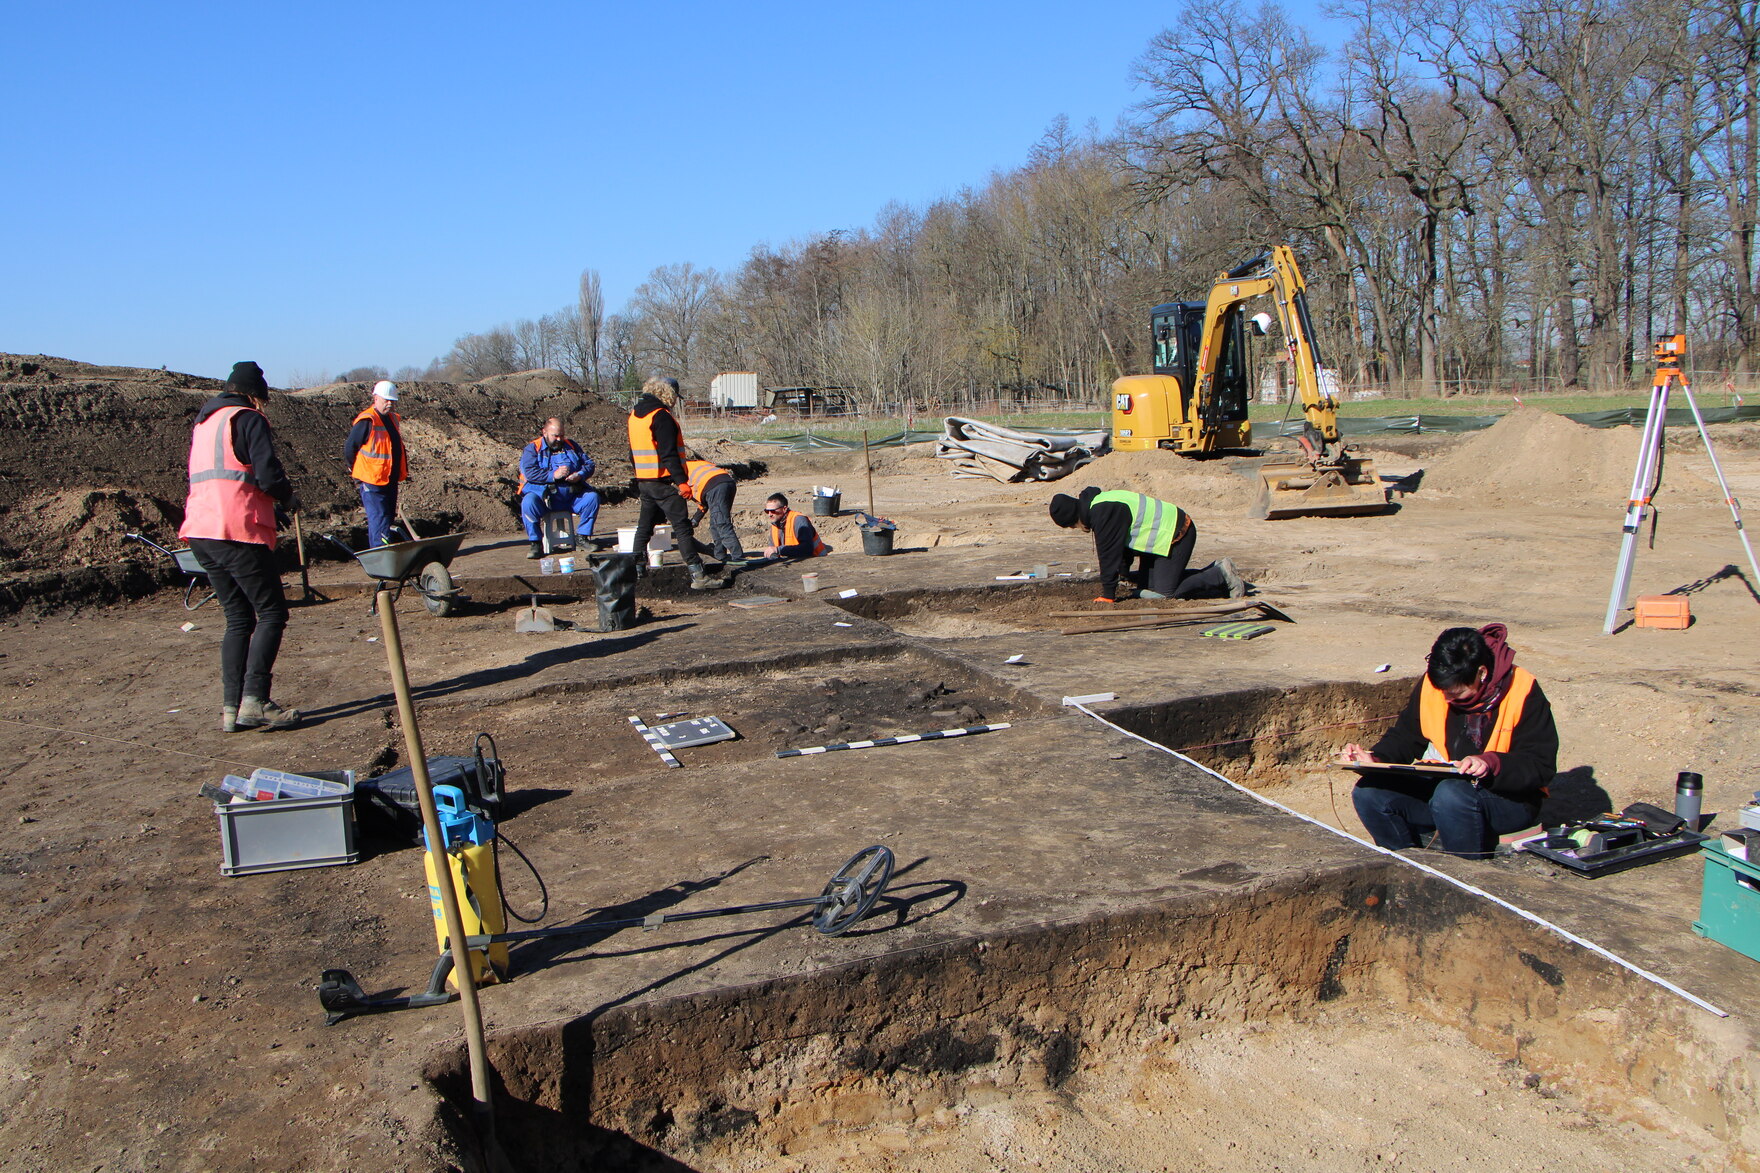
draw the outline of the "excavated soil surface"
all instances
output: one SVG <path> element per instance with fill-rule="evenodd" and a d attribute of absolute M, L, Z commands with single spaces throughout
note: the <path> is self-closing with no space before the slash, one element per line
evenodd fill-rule
<path fill-rule="evenodd" d="M 1314 821 L 1361 834 L 1326 753 L 1384 729 L 1440 626 L 1501 620 L 1553 702 L 1562 738 L 1558 797 L 1578 811 L 1668 800 L 1675 771 L 1701 770 L 1718 828 L 1754 789 L 1760 600 L 1722 503 L 1685 486 L 1636 564 L 1635 593 L 1682 593 L 1695 615 L 1689 630 L 1600 633 L 1628 471 L 1605 502 L 1574 494 L 1574 468 L 1512 457 L 1546 449 L 1547 420 L 1514 420 L 1460 482 L 1431 476 L 1473 439 L 1377 449 L 1382 475 L 1427 474 L 1396 514 L 1262 523 L 1220 504 L 1247 482 L 1224 461 L 1142 468 L 1199 519 L 1197 564 L 1227 554 L 1296 621 L 1247 644 L 1203 639 L 1188 629 L 1062 636 L 1048 611 L 1089 606 L 1092 540 L 1048 524 L 1045 500 L 1069 486 L 968 482 L 911 453 L 875 476 L 875 509 L 899 522 L 899 555 L 863 558 L 848 517 L 829 519 L 819 594 L 803 597 L 798 565 L 747 571 L 725 594 L 691 595 L 670 570 L 641 593 L 650 618 L 628 632 L 590 632 L 591 601 L 555 606 L 583 629 L 516 637 L 505 598 L 438 620 L 407 598 L 398 610 L 429 753 L 464 753 L 478 728 L 500 742 L 514 795 L 506 831 L 548 882 L 550 925 L 812 894 L 855 848 L 889 844 L 900 869 L 876 916 L 845 938 L 818 938 L 792 913 L 593 934 L 517 953 L 515 979 L 484 993 L 500 1109 L 521 1167 L 707 1169 L 1207 1168 L 1216 1170 L 1519 1167 L 1755 1168 L 1759 966 L 1694 932 L 1700 865 L 1688 857 L 1588 882 L 1531 859 L 1479 864 L 1421 852 L 1417 858 L 1609 948 L 1735 1014 L 1721 1020 L 1455 888 L 1239 794 L 1197 769 L 1057 704 L 1062 696 L 1115 692 L 1103 715 L 1261 790 Z M 225 879 L 203 781 L 256 766 L 387 768 L 403 759 L 377 621 L 356 594 L 294 609 L 274 691 L 310 717 L 291 734 L 224 736 L 214 725 L 219 616 L 189 612 L 144 561 L 3 584 L 18 605 L 0 624 L 2 896 L 16 910 L 0 1014 L 0 1132 L 13 1168 L 477 1168 L 461 1098 L 458 1014 L 449 1008 L 322 1023 L 311 989 L 321 968 L 346 965 L 372 996 L 422 983 L 435 949 L 417 852 L 364 834 L 358 865 Z M 36 559 L 102 558 L 115 527 L 171 523 L 191 413 L 211 390 L 187 376 L 4 359 L 0 535 L 29 518 Z M 436 457 L 432 512 L 474 510 L 487 528 L 459 572 L 486 584 L 530 573 L 513 526 L 470 487 L 572 395 L 534 375 L 494 396 L 472 387 L 411 392 L 411 425 Z M 317 390 L 270 409 L 299 454 L 301 493 L 353 520 L 336 450 L 357 398 Z M 775 463 L 739 495 L 746 536 L 756 543 L 756 498 L 832 483 L 865 508 L 860 455 Z M 629 712 L 724 716 L 742 740 L 683 752 L 668 771 L 627 725 Z M 969 738 L 775 761 L 775 748 L 967 722 L 968 711 L 1015 727 Z M 1760 500 L 1755 450 L 1713 432 L 1735 491 Z M 530 914 L 541 900 L 522 864 L 503 857 L 509 899 Z M 1668 475 L 1711 483 L 1705 454 L 1681 443 Z M 1040 562 L 1079 581 L 996 582 Z M 1590 438 L 1631 460 L 1636 438 L 1616 430 Z M 626 500 L 604 510 L 602 528 L 634 522 Z M 750 611 L 729 603 L 761 592 L 787 601 Z M 1069 483 L 1108 483 L 1098 463 Z M 360 580 L 342 563 L 314 577 Z"/>

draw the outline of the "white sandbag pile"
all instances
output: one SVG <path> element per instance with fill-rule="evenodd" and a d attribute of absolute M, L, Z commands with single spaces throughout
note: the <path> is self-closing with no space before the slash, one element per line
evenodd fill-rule
<path fill-rule="evenodd" d="M 980 420 L 961 417 L 945 417 L 943 435 L 937 440 L 936 457 L 955 461 L 952 472 L 957 477 L 982 477 L 1004 482 L 1057 480 L 1110 451 L 1110 430 L 1103 429 L 1084 431 L 1014 429 Z"/>

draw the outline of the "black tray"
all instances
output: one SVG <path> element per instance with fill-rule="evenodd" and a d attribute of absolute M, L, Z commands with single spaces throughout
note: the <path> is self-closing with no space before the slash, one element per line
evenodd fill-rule
<path fill-rule="evenodd" d="M 1586 876 L 1593 877 L 1617 872 L 1665 858 L 1695 852 L 1710 836 L 1688 831 L 1683 831 L 1665 839 L 1656 839 L 1606 851 L 1584 858 L 1539 845 L 1538 841 L 1525 845 L 1524 850 Z"/>

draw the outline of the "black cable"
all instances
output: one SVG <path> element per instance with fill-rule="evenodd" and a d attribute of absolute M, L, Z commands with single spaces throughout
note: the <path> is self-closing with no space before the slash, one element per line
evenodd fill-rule
<path fill-rule="evenodd" d="M 498 827 L 492 853 L 497 890 L 501 892 L 504 910 L 515 919 L 526 924 L 534 924 L 542 920 L 547 913 L 549 899 L 546 885 L 541 875 L 527 856 Z M 508 899 L 502 880 L 499 856 L 499 844 L 505 842 L 527 867 L 540 889 L 541 903 L 539 912 L 533 917 L 524 916 L 515 910 Z"/>

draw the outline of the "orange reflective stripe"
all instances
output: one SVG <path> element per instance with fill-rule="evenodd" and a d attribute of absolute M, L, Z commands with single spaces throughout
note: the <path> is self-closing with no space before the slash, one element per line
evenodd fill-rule
<path fill-rule="evenodd" d="M 1525 669 L 1516 667 L 1513 671 L 1509 690 L 1501 701 L 1496 722 L 1481 752 L 1508 753 L 1512 743 L 1514 731 L 1520 720 L 1527 698 L 1536 682 L 1535 677 Z M 1420 701 L 1420 732 L 1445 759 L 1448 755 L 1446 724 L 1449 707 L 1446 695 L 1432 684 L 1426 675 L 1421 684 Z"/>

